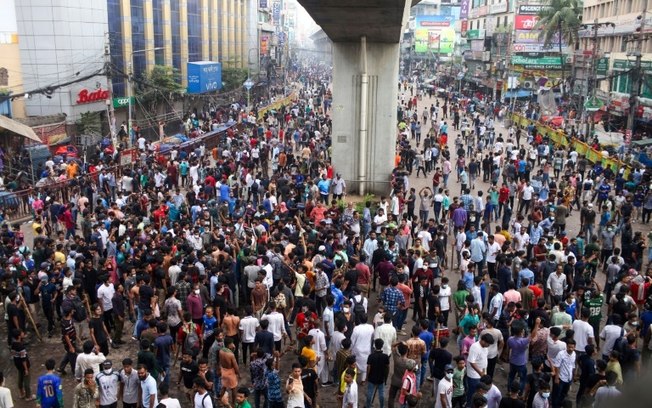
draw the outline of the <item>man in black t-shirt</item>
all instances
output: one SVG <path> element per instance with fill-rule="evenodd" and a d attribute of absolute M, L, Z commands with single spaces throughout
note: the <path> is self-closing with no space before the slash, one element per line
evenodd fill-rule
<path fill-rule="evenodd" d="M 374 349 L 367 359 L 367 379 L 368 383 L 367 388 L 367 393 L 366 406 L 372 406 L 373 400 L 376 394 L 379 396 L 379 403 L 382 408 L 384 405 L 384 386 L 388 376 L 390 363 L 389 356 L 383 353 L 384 341 L 379 338 L 374 340 Z"/>
<path fill-rule="evenodd" d="M 6 311 L 8 318 L 8 328 L 7 332 L 8 336 L 8 344 L 11 345 L 12 340 L 11 336 L 12 330 L 18 330 L 23 333 L 25 329 L 25 312 L 19 306 L 20 295 L 16 291 L 12 291 L 9 295 L 10 302 L 7 306 Z"/>
<path fill-rule="evenodd" d="M 304 392 L 310 399 L 311 403 L 308 402 L 308 400 L 304 399 L 304 403 L 306 408 L 316 407 L 316 399 L 318 395 L 318 376 L 314 368 L 315 362 L 310 360 L 303 356 L 299 356 L 299 361 L 302 366 L 301 378 Z"/>
<path fill-rule="evenodd" d="M 183 380 L 184 392 L 189 402 L 193 400 L 194 391 L 193 388 L 193 382 L 197 375 L 199 371 L 198 365 L 193 359 L 191 354 L 184 349 L 180 366 L 180 375 L 177 384 L 180 384 Z"/>

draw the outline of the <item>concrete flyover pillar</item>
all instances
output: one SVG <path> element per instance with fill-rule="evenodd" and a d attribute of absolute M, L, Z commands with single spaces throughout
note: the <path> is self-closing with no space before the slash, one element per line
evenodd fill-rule
<path fill-rule="evenodd" d="M 331 116 L 333 120 L 332 139 L 332 161 L 336 172 L 341 173 L 347 184 L 348 192 L 359 191 L 361 176 L 366 180 L 363 191 L 379 195 L 387 195 L 391 187 L 389 183 L 394 162 L 396 138 L 396 106 L 398 94 L 397 86 L 399 67 L 399 55 L 400 49 L 398 43 L 377 43 L 368 41 L 356 42 L 333 42 L 333 99 Z M 360 151 L 361 134 L 365 133 L 361 123 L 361 113 L 365 115 L 360 102 L 366 99 L 366 142 L 362 141 L 366 148 L 364 152 Z M 364 64 L 368 81 L 366 98 L 362 97 L 364 70 Z M 359 167 L 361 155 L 366 164 L 365 170 L 362 174 Z M 365 65 L 361 56 L 366 47 L 366 63 Z"/>

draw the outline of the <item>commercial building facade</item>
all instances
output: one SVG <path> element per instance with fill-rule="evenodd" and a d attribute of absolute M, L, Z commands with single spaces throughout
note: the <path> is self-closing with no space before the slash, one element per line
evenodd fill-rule
<path fill-rule="evenodd" d="M 105 0 L 107 4 L 109 37 L 111 44 L 111 63 L 125 73 L 132 72 L 137 76 L 157 65 L 172 66 L 180 71 L 184 87 L 187 85 L 187 63 L 199 61 L 221 62 L 223 68 L 247 68 L 251 58 L 249 50 L 256 47 L 256 24 L 251 23 L 256 20 L 257 5 L 255 0 Z M 126 96 L 126 77 L 118 76 L 113 79 L 114 96 Z"/>

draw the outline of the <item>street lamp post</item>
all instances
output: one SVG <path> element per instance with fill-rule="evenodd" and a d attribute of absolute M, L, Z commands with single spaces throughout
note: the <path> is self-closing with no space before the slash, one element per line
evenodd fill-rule
<path fill-rule="evenodd" d="M 165 47 L 156 47 L 154 48 L 144 49 L 132 51 L 129 56 L 128 71 L 128 81 L 127 88 L 128 110 L 128 120 L 127 124 L 129 137 L 128 139 L 129 147 L 133 145 L 132 134 L 132 102 L 131 100 L 133 92 L 132 87 L 132 78 L 133 74 L 132 70 L 133 66 L 133 55 L 137 53 L 141 53 L 145 52 L 161 50 Z"/>
<path fill-rule="evenodd" d="M 247 78 L 247 80 L 243 83 L 243 87 L 247 90 L 247 112 L 249 112 L 251 108 L 250 101 L 250 91 L 253 86 L 254 86 L 254 82 L 249 78 Z"/>

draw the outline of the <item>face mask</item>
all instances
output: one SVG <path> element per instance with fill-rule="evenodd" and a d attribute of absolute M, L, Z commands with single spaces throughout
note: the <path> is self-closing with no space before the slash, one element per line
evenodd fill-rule
<path fill-rule="evenodd" d="M 345 313 L 349 313 L 350 312 L 350 308 L 346 307 L 348 308 L 343 308 L 343 312 Z"/>
<path fill-rule="evenodd" d="M 20 296 L 16 296 L 15 300 L 17 301 L 15 302 L 19 302 L 20 300 Z"/>
<path fill-rule="evenodd" d="M 453 373 L 446 373 L 445 375 L 448 380 L 452 379 L 453 377 Z"/>
<path fill-rule="evenodd" d="M 445 289 L 449 286 L 447 285 L 442 285 L 442 288 Z"/>
<path fill-rule="evenodd" d="M 103 372 L 108 375 L 111 374 L 112 370 L 113 369 L 104 369 Z"/>
<path fill-rule="evenodd" d="M 540 395 L 545 399 L 548 399 L 550 397 L 550 393 L 548 392 L 544 392 Z"/>
<path fill-rule="evenodd" d="M 199 289 L 195 289 L 197 290 L 194 290 L 194 293 L 198 295 L 200 294 L 200 290 Z"/>

